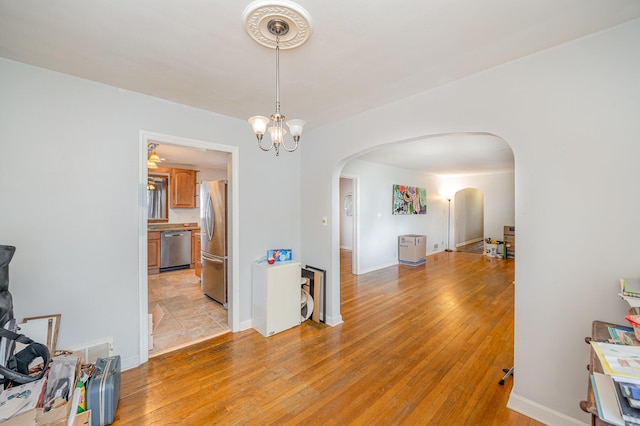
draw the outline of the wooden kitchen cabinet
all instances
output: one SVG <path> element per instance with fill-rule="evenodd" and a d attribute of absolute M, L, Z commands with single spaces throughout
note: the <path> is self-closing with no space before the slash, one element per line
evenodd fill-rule
<path fill-rule="evenodd" d="M 192 238 L 191 243 L 191 263 L 190 267 L 196 269 L 195 274 L 200 277 L 201 266 L 200 263 L 201 241 L 200 236 L 200 229 L 196 229 L 191 231 Z"/>
<path fill-rule="evenodd" d="M 171 185 L 170 208 L 196 208 L 196 170 L 176 169 L 171 169 Z"/>
<path fill-rule="evenodd" d="M 156 231 L 148 232 L 148 274 L 158 274 L 160 266 L 160 232 Z"/>

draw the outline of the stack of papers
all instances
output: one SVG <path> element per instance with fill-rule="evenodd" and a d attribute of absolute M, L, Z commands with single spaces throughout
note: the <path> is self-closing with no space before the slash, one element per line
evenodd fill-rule
<path fill-rule="evenodd" d="M 607 374 L 593 373 L 591 379 L 599 417 L 612 424 L 623 426 L 627 424 L 640 425 L 640 399 L 637 398 L 640 391 L 640 346 L 605 343 L 592 340 L 591 344 L 602 365 L 603 370 Z"/>

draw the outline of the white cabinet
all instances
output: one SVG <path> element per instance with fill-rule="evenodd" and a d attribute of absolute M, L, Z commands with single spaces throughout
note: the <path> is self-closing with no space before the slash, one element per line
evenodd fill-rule
<path fill-rule="evenodd" d="M 301 265 L 298 261 L 278 262 L 270 265 L 266 261 L 253 263 L 252 324 L 254 329 L 267 337 L 300 324 L 301 320 L 300 308 L 301 286 Z"/>

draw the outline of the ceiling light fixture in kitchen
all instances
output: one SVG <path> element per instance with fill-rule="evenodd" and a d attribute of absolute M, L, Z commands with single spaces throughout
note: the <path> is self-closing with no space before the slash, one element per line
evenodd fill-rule
<path fill-rule="evenodd" d="M 158 168 L 157 163 L 163 161 L 163 159 L 158 156 L 155 151 L 156 147 L 160 144 L 150 143 L 148 145 L 148 152 L 150 152 L 150 155 L 148 156 L 147 167 L 153 169 Z"/>
<path fill-rule="evenodd" d="M 279 55 L 280 49 L 290 49 L 301 45 L 308 39 L 311 33 L 311 21 L 307 12 L 296 4 L 288 1 L 258 1 L 248 5 L 243 14 L 243 18 L 247 32 L 257 43 L 270 48 L 275 48 L 276 54 L 276 91 L 275 112 L 268 118 L 264 116 L 252 116 L 248 120 L 257 138 L 259 147 L 264 151 L 270 151 L 273 147 L 278 157 L 280 146 L 289 153 L 296 150 L 306 121 L 297 119 L 288 120 L 286 123 L 289 128 L 294 144 L 291 148 L 285 144 L 284 137 L 287 133 L 283 125 L 285 117 L 280 110 Z M 266 147 L 261 142 L 267 129 L 271 138 L 271 144 Z M 271 122 L 271 127 L 266 128 Z"/>

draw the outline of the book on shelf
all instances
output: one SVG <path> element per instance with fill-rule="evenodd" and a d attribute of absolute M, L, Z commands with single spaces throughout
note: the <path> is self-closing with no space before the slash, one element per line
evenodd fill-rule
<path fill-rule="evenodd" d="M 613 381 L 610 376 L 598 372 L 594 372 L 590 377 L 599 418 L 615 426 L 624 426 L 625 424 L 618 403 Z"/>
<path fill-rule="evenodd" d="M 625 296 L 622 292 L 618 293 L 620 297 L 628 302 L 631 308 L 640 308 L 640 297 L 630 296 Z"/>
<path fill-rule="evenodd" d="M 635 337 L 635 334 L 633 328 L 619 327 L 609 326 L 608 330 L 611 337 L 608 340 L 609 343 L 612 343 L 628 345 L 639 345 L 640 343 Z"/>
<path fill-rule="evenodd" d="M 630 406 L 637 409 L 640 409 L 640 384 L 631 383 L 619 381 L 619 384 L 623 395 L 628 401 Z"/>
<path fill-rule="evenodd" d="M 625 345 L 615 344 L 592 340 L 591 343 L 593 349 L 601 363 L 604 372 L 613 378 L 614 381 L 622 381 L 632 383 L 640 384 L 640 346 L 634 345 Z"/>
<path fill-rule="evenodd" d="M 621 291 L 624 296 L 635 297 L 640 298 L 640 278 L 621 278 L 620 281 Z"/>
<path fill-rule="evenodd" d="M 624 395 L 621 382 L 613 380 L 613 384 L 616 392 L 617 401 L 620 412 L 623 418 L 626 423 L 636 424 L 640 425 L 640 409 L 632 407 L 627 397 Z"/>

